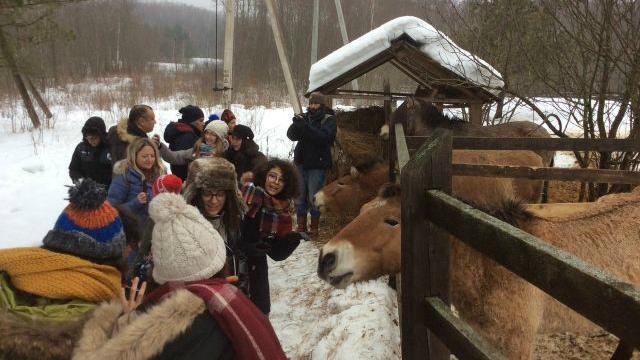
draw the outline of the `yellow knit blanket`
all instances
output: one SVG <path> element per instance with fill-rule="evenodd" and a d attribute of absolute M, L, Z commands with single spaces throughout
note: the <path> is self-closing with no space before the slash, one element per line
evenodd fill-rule
<path fill-rule="evenodd" d="M 12 284 L 18 289 L 33 294 L 52 299 L 79 299 L 91 302 L 99 302 L 117 298 L 120 294 L 121 280 L 121 273 L 113 267 L 104 265 L 99 265 L 74 256 L 62 254 L 39 248 L 15 248 L 11 249 L 0 250 L 0 271 L 6 272 L 9 276 Z"/>

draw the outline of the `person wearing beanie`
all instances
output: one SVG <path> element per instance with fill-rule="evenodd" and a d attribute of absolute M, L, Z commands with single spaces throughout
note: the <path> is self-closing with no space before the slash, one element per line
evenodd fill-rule
<path fill-rule="evenodd" d="M 220 119 L 226 123 L 228 123 L 227 124 L 229 128 L 229 135 L 236 125 L 237 124 L 236 117 L 230 109 L 224 109 L 222 113 Z"/>
<path fill-rule="evenodd" d="M 201 138 L 204 127 L 204 113 L 199 107 L 192 105 L 187 105 L 179 110 L 181 117 L 177 122 L 171 122 L 165 127 L 163 138 L 169 145 L 169 149 L 173 151 L 192 149 L 196 142 Z M 188 170 L 186 165 L 168 161 L 171 165 L 170 168 L 172 173 L 184 180 Z"/>
<path fill-rule="evenodd" d="M 253 175 L 253 169 L 265 163 L 267 159 L 265 155 L 259 151 L 258 145 L 253 141 L 254 135 L 252 130 L 248 126 L 238 124 L 233 129 L 229 139 L 230 147 L 225 153 L 225 158 L 234 164 L 238 179 L 242 183 L 252 181 Z"/>
<path fill-rule="evenodd" d="M 106 126 L 102 118 L 93 116 L 89 118 L 85 123 L 81 131 L 83 138 L 81 142 L 77 145 L 72 155 L 71 161 L 69 165 L 69 175 L 72 181 L 75 182 L 82 178 L 90 178 L 108 187 L 111 181 L 112 161 L 109 144 L 107 140 Z"/>
<path fill-rule="evenodd" d="M 272 260 L 281 261 L 289 257 L 299 244 L 301 239 L 305 238 L 306 234 L 292 231 L 291 201 L 299 194 L 299 178 L 295 166 L 288 161 L 273 158 L 255 171 L 255 183 L 247 183 L 242 186 L 241 191 L 248 210 L 242 222 L 242 242 L 244 251 L 248 255 L 249 273 L 249 286 L 251 300 L 267 315 L 270 311 L 270 297 L 268 273 L 267 254 Z"/>
<path fill-rule="evenodd" d="M 244 295 L 239 289 L 226 281 L 225 261 L 226 253 L 224 240 L 196 207 L 187 204 L 182 196 L 171 193 L 162 193 L 153 199 L 150 206 L 151 217 L 156 224 L 153 233 L 151 249 L 155 264 L 152 274 L 154 281 L 161 286 L 145 297 L 146 283 L 138 289 L 139 279 L 134 280 L 131 292 L 119 301 L 104 304 L 95 310 L 85 325 L 72 357 L 76 360 L 110 358 L 145 359 L 150 358 L 175 359 L 287 359 L 276 335 L 268 320 Z"/>
<path fill-rule="evenodd" d="M 91 179 L 82 179 L 69 189 L 69 203 L 58 218 L 53 228 L 44 237 L 42 247 L 28 247 L 0 250 L 0 352 L 3 358 L 28 359 L 70 358 L 73 344 L 78 337 L 86 316 L 101 302 L 119 298 L 120 291 L 122 255 L 125 244 L 123 225 L 117 211 L 106 200 L 106 189 Z"/>
<path fill-rule="evenodd" d="M 128 145 L 138 138 L 148 138 L 147 134 L 153 131 L 156 122 L 155 118 L 155 114 L 152 108 L 147 105 L 135 105 L 130 110 L 128 117 L 122 119 L 115 125 L 110 128 L 107 135 L 107 140 L 111 147 L 111 160 L 113 164 L 125 158 Z"/>
<path fill-rule="evenodd" d="M 228 150 L 229 144 L 225 138 L 228 128 L 227 124 L 220 120 L 215 120 L 208 123 L 204 130 L 203 135 L 190 149 L 173 151 L 168 148 L 163 143 L 158 142 L 160 153 L 163 159 L 173 165 L 183 165 L 187 166 L 189 162 L 200 157 L 224 156 L 224 151 Z"/>
<path fill-rule="evenodd" d="M 307 232 L 307 214 L 310 213 L 311 219 L 309 230 L 309 235 L 316 236 L 318 232 L 320 213 L 319 209 L 313 205 L 312 198 L 324 186 L 326 170 L 332 167 L 331 148 L 335 140 L 337 131 L 337 125 L 334 112 L 327 104 L 326 96 L 319 92 L 312 92 L 309 98 L 309 105 L 306 113 L 294 115 L 292 123 L 288 129 L 287 136 L 291 141 L 297 141 L 294 151 L 294 161 L 303 180 L 302 192 L 296 201 L 296 207 L 298 231 Z"/>
<path fill-rule="evenodd" d="M 137 276 L 141 281 L 150 281 L 150 272 L 153 268 L 153 259 L 151 253 L 151 246 L 152 234 L 155 223 L 152 218 L 149 218 L 146 223 L 142 234 L 142 238 L 138 246 L 138 250 L 136 256 L 128 270 L 125 277 L 127 284 Z M 158 195 L 164 193 L 169 193 L 180 194 L 182 190 L 182 180 L 178 177 L 172 174 L 166 174 L 158 177 L 154 182 L 152 186 L 152 194 L 154 198 Z"/>

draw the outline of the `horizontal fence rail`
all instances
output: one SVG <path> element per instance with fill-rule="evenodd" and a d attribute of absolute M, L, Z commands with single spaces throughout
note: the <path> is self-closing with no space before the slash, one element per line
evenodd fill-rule
<path fill-rule="evenodd" d="M 570 138 L 499 138 L 477 137 L 453 137 L 453 149 L 482 150 L 530 150 L 535 151 L 539 150 L 560 151 L 589 151 L 612 152 L 640 152 L 640 141 L 635 139 L 592 139 Z M 421 136 L 407 136 L 406 139 L 409 150 L 416 149 L 429 137 Z"/>
<path fill-rule="evenodd" d="M 425 300 L 427 310 L 426 317 L 430 330 L 434 332 L 457 357 L 461 359 L 490 359 L 499 360 L 506 359 L 503 355 L 486 342 L 486 340 L 475 332 L 466 322 L 456 317 L 445 303 L 437 297 L 427 297 Z"/>
<path fill-rule="evenodd" d="M 445 230 L 500 264 L 621 339 L 628 345 L 640 348 L 640 291 L 605 272 L 590 266 L 571 254 L 555 247 L 523 231 L 470 206 L 438 190 L 428 190 L 426 194 L 427 208 L 426 219 Z"/>
<path fill-rule="evenodd" d="M 614 184 L 640 184 L 640 172 L 621 170 L 574 168 L 576 169 L 514 166 L 488 165 L 452 164 L 452 174 L 459 176 L 503 177 L 504 178 L 521 178 L 547 180 L 595 182 Z"/>

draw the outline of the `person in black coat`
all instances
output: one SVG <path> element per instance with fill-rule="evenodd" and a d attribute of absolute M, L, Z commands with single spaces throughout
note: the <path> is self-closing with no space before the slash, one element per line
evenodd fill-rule
<path fill-rule="evenodd" d="M 164 139 L 169 145 L 169 149 L 173 151 L 190 149 L 193 148 L 197 140 L 201 138 L 204 127 L 204 113 L 198 106 L 188 105 L 178 110 L 182 115 L 181 119 L 177 122 L 170 122 L 165 129 L 164 134 Z M 185 180 L 188 172 L 188 165 L 172 165 L 170 167 L 172 173 Z"/>
<path fill-rule="evenodd" d="M 152 108 L 147 105 L 134 105 L 130 111 L 128 117 L 122 119 L 115 125 L 110 128 L 107 135 L 107 139 L 111 147 L 111 151 L 112 163 L 115 164 L 126 157 L 126 151 L 129 144 L 139 138 L 148 138 L 147 134 L 153 131 L 156 122 L 155 118 L 155 114 Z"/>
<path fill-rule="evenodd" d="M 249 182 L 253 180 L 253 170 L 266 162 L 266 157 L 259 149 L 258 145 L 253 141 L 254 135 L 252 131 L 248 126 L 242 125 L 236 125 L 233 129 L 229 139 L 230 146 L 223 156 L 234 165 L 240 183 Z"/>
<path fill-rule="evenodd" d="M 76 147 L 73 153 L 71 161 L 69 165 L 69 176 L 75 184 L 80 178 L 90 178 L 99 183 L 104 185 L 108 188 L 111 182 L 112 164 L 112 160 L 110 150 L 110 146 L 106 139 L 107 136 L 105 123 L 101 117 L 90 117 L 85 123 L 81 131 L 83 136 L 83 140 Z"/>
<path fill-rule="evenodd" d="M 310 235 L 316 236 L 318 231 L 320 212 L 313 204 L 312 200 L 314 196 L 324 185 L 326 172 L 332 165 L 331 148 L 336 138 L 337 128 L 335 114 L 332 109 L 326 106 L 326 98 L 322 93 L 314 92 L 310 95 L 307 113 L 295 115 L 292 123 L 288 129 L 287 136 L 291 141 L 298 141 L 294 151 L 294 161 L 303 180 L 300 197 L 296 200 L 298 231 L 307 232 L 307 212 L 311 214 Z"/>
<path fill-rule="evenodd" d="M 274 158 L 255 169 L 255 183 L 245 183 L 242 188 L 243 199 L 248 206 L 248 210 L 242 222 L 242 247 L 248 256 L 249 274 L 249 291 L 251 300 L 267 315 L 270 311 L 270 295 L 268 273 L 267 255 L 275 261 L 282 261 L 289 257 L 299 244 L 304 234 L 292 231 L 292 220 L 290 202 L 299 194 L 299 176 L 295 168 L 290 162 Z"/>

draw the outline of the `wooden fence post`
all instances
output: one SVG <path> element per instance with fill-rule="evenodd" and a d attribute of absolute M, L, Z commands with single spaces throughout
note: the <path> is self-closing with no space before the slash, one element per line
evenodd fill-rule
<path fill-rule="evenodd" d="M 429 332 L 426 323 L 426 297 L 437 296 L 446 304 L 450 305 L 449 257 L 450 247 L 449 234 L 426 220 L 426 189 L 437 189 L 447 193 L 451 192 L 452 135 L 447 130 L 438 130 L 425 143 L 403 169 L 401 175 L 402 197 L 402 316 L 401 320 L 402 342 L 402 359 L 449 360 L 449 352 L 442 342 Z"/>

